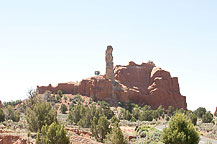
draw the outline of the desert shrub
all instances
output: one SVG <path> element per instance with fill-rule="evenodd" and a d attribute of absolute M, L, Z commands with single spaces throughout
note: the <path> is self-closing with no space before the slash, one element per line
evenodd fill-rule
<path fill-rule="evenodd" d="M 125 109 L 129 111 L 131 114 L 134 107 L 136 105 L 132 103 L 127 103 L 125 107 Z"/>
<path fill-rule="evenodd" d="M 114 113 L 111 109 L 110 111 L 110 106 L 107 102 L 103 101 L 99 101 L 98 103 L 100 107 L 103 111 L 102 110 L 103 113 L 101 114 L 103 114 L 108 118 L 106 119 L 111 119 L 113 117 Z"/>
<path fill-rule="evenodd" d="M 62 99 L 63 94 L 64 93 L 60 90 L 57 91 L 57 96 L 60 96 Z"/>
<path fill-rule="evenodd" d="M 197 118 L 196 114 L 192 113 L 188 115 L 188 116 L 193 124 L 196 125 L 197 123 Z"/>
<path fill-rule="evenodd" d="M 58 95 L 56 97 L 56 102 L 60 102 L 61 101 L 61 97 L 62 96 Z"/>
<path fill-rule="evenodd" d="M 71 108 L 71 109 L 69 113 L 68 119 L 69 121 L 70 122 L 85 128 L 89 128 L 91 125 L 91 119 L 92 121 L 93 117 L 96 117 L 98 119 L 100 114 L 103 114 L 101 109 L 96 107 L 96 105 L 90 105 L 90 107 L 85 107 L 85 106 L 81 104 L 78 104 Z"/>
<path fill-rule="evenodd" d="M 167 114 L 166 119 L 167 122 L 168 120 L 169 122 L 170 118 Z"/>
<path fill-rule="evenodd" d="M 138 119 L 140 114 L 140 110 L 137 108 L 135 109 L 133 109 L 132 111 L 132 115 L 137 121 Z"/>
<path fill-rule="evenodd" d="M 6 112 L 5 116 L 7 120 L 11 120 L 15 122 L 18 122 L 20 119 L 20 115 L 17 111 L 16 112 L 12 106 L 8 105 L 5 111 Z"/>
<path fill-rule="evenodd" d="M 135 117 L 133 117 L 129 120 L 132 122 L 136 122 L 136 121 Z"/>
<path fill-rule="evenodd" d="M 36 144 L 68 144 L 70 143 L 69 138 L 67 135 L 66 131 L 64 127 L 64 125 L 61 125 L 55 122 L 50 125 L 51 126 L 44 125 L 41 130 L 37 132 Z"/>
<path fill-rule="evenodd" d="M 62 104 L 60 109 L 62 114 L 66 114 L 67 109 L 68 110 L 66 105 L 64 104 Z"/>
<path fill-rule="evenodd" d="M 139 119 L 141 121 L 152 121 L 153 119 L 153 111 L 151 110 L 146 110 L 144 111 L 140 114 Z"/>
<path fill-rule="evenodd" d="M 165 144 L 198 144 L 200 139 L 199 136 L 198 132 L 195 129 L 193 125 L 187 118 L 184 114 L 180 114 L 180 113 L 172 117 L 171 118 L 169 122 L 169 127 L 164 129 L 162 135 L 162 139 Z"/>
<path fill-rule="evenodd" d="M 75 105 L 72 103 L 69 105 L 69 111 L 71 111 Z"/>
<path fill-rule="evenodd" d="M 127 110 L 123 108 L 122 108 L 119 115 L 119 119 L 123 120 L 127 120 L 130 121 L 132 117 L 131 113 Z"/>
<path fill-rule="evenodd" d="M 3 108 L 4 107 L 10 106 L 9 105 L 13 107 L 17 105 L 18 104 L 22 103 L 22 101 L 20 100 L 17 100 L 15 101 L 4 102 L 3 104 Z"/>
<path fill-rule="evenodd" d="M 111 124 L 113 124 L 117 122 L 118 123 L 121 121 L 114 115 L 111 119 Z"/>
<path fill-rule="evenodd" d="M 65 96 L 64 95 L 64 100 L 67 101 L 67 97 Z"/>
<path fill-rule="evenodd" d="M 50 104 L 51 103 L 45 102 L 37 102 L 37 103 L 33 105 L 32 110 L 31 108 L 27 108 L 26 119 L 29 126 L 29 130 L 36 132 L 42 128 L 42 126 L 47 125 L 49 126 L 51 124 L 56 121 L 57 121 L 56 117 L 57 117 L 56 109 L 53 109 Z"/>
<path fill-rule="evenodd" d="M 118 102 L 118 106 L 123 107 L 125 105 L 121 102 Z"/>
<path fill-rule="evenodd" d="M 106 136 L 110 131 L 109 125 L 110 125 L 109 121 L 108 121 L 106 116 L 103 115 L 99 117 L 101 118 L 97 119 L 95 116 L 91 122 L 91 131 L 93 135 L 96 139 L 98 141 L 103 142 L 103 140 L 104 140 Z"/>
<path fill-rule="evenodd" d="M 160 105 L 157 110 L 156 110 L 159 116 L 163 116 L 165 110 L 164 109 L 162 106 L 163 105 Z"/>
<path fill-rule="evenodd" d="M 193 112 L 198 116 L 196 117 L 202 118 L 202 116 L 206 113 L 206 109 L 204 107 L 200 107 L 198 108 Z"/>
<path fill-rule="evenodd" d="M 112 128 L 111 132 L 106 135 L 105 143 L 108 144 L 128 144 L 127 140 L 125 139 L 123 134 L 117 122 L 115 122 L 113 127 Z"/>
<path fill-rule="evenodd" d="M 144 111 L 152 110 L 151 106 L 149 105 L 144 105 L 142 108 L 143 112 Z"/>
<path fill-rule="evenodd" d="M 185 114 L 187 112 L 182 108 L 178 109 L 176 109 L 175 113 L 180 113 Z"/>
<path fill-rule="evenodd" d="M 175 111 L 174 107 L 173 106 L 169 106 L 167 110 L 166 111 L 167 115 L 170 116 L 174 115 Z"/>
<path fill-rule="evenodd" d="M 213 118 L 213 116 L 211 112 L 209 111 L 205 113 L 202 117 L 202 122 L 204 123 L 208 123 L 212 122 Z"/>
<path fill-rule="evenodd" d="M 78 123 L 82 117 L 83 116 L 85 116 L 85 110 L 86 112 L 85 108 L 86 109 L 83 105 L 79 104 L 78 104 L 73 107 L 72 108 L 69 113 L 68 119 L 71 123 L 78 124 Z"/>
<path fill-rule="evenodd" d="M 0 111 L 0 122 L 6 121 L 5 120 L 5 115 L 3 110 L 1 108 Z"/>

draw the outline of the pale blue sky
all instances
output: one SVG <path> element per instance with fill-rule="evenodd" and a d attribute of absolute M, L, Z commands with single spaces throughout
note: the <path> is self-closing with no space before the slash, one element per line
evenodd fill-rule
<path fill-rule="evenodd" d="M 112 45 L 114 49 L 114 64 L 126 65 L 131 60 L 139 64 L 151 60 L 158 66 L 171 72 L 171 75 L 179 77 L 181 93 L 187 97 L 188 108 L 193 110 L 200 106 L 206 107 L 209 110 L 213 111 L 217 105 L 217 86 L 216 88 L 217 77 L 217 1 L 213 0 L 156 0 L 152 1 L 140 0 L 71 0 L 39 0 L 35 1 L 25 0 L 6 0 L 0 2 L 0 99 L 6 101 L 26 98 L 26 93 L 29 88 L 34 88 L 38 85 L 47 85 L 50 83 L 55 84 L 59 82 L 79 81 L 83 78 L 93 76 L 95 70 L 100 70 L 103 75 L 105 71 L 104 53 L 107 45 Z"/>

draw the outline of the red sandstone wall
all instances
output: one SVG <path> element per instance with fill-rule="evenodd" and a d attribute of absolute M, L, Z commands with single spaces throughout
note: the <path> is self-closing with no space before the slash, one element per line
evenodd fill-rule
<path fill-rule="evenodd" d="M 125 103 L 136 103 L 142 105 L 146 104 L 151 105 L 154 109 L 161 105 L 166 108 L 171 105 L 176 108 L 182 108 L 187 109 L 186 97 L 181 95 L 180 91 L 177 77 L 171 77 L 170 73 L 160 68 L 156 67 L 151 63 L 143 63 L 142 65 L 138 65 L 131 61 L 128 66 L 116 66 L 114 70 L 116 83 L 115 89 L 115 93 L 118 100 Z M 43 87 L 37 87 L 39 93 L 43 93 L 47 90 L 55 93 L 59 90 L 63 90 L 63 93 L 74 94 L 78 94 L 78 93 L 82 95 L 87 96 L 101 100 L 111 101 L 112 97 L 112 81 L 104 77 L 106 76 L 97 76 L 87 79 L 83 80 L 79 83 L 75 84 L 69 83 L 60 83 L 57 87 L 53 87 L 50 85 L 47 87 L 41 86 Z"/>

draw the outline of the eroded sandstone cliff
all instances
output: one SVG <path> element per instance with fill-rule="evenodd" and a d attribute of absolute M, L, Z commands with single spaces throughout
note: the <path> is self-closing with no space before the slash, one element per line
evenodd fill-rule
<path fill-rule="evenodd" d="M 171 77 L 170 73 L 158 67 L 152 62 L 143 63 L 139 65 L 131 61 L 128 65 L 118 65 L 113 68 L 112 46 L 108 46 L 106 53 L 106 74 L 93 77 L 85 79 L 78 83 L 61 83 L 54 87 L 50 84 L 49 86 L 38 86 L 37 89 L 38 93 L 43 93 L 48 90 L 56 94 L 58 90 L 62 90 L 66 94 L 79 94 L 91 97 L 98 100 L 104 100 L 114 104 L 114 97 L 115 101 L 119 101 L 125 103 L 135 103 L 141 105 L 151 105 L 154 109 L 161 105 L 166 108 L 171 105 L 176 108 L 182 108 L 187 109 L 186 97 L 181 95 L 179 87 L 178 78 L 176 77 Z"/>
<path fill-rule="evenodd" d="M 171 77 L 169 72 L 157 67 L 151 63 L 144 63 L 140 65 L 133 63 L 135 62 L 130 62 L 128 65 L 124 66 L 119 65 L 114 68 L 115 80 L 115 93 L 118 101 L 125 103 L 136 103 L 140 105 L 148 104 L 156 108 L 160 105 L 166 108 L 171 105 L 177 108 L 182 108 L 186 109 L 187 107 L 186 101 L 186 97 L 181 95 L 179 87 L 178 78 L 176 77 Z M 110 102 L 112 98 L 112 81 L 106 78 L 104 74 L 99 76 L 91 77 L 92 78 L 85 79 L 78 83 L 61 83 L 54 87 L 50 86 L 52 85 L 47 86 L 37 87 L 37 91 L 40 93 L 44 93 L 47 89 L 48 90 L 56 94 L 58 90 L 62 90 L 63 93 L 74 94 L 80 94 L 86 96 L 92 97 L 92 98 L 100 100 L 104 100 Z"/>

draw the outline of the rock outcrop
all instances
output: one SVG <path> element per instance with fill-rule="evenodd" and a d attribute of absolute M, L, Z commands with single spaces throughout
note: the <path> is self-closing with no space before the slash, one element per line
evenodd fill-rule
<path fill-rule="evenodd" d="M 27 144 L 27 140 L 20 137 L 21 136 L 7 135 L 0 135 L 0 144 Z"/>
<path fill-rule="evenodd" d="M 216 109 L 214 113 L 214 117 L 215 115 L 217 118 L 217 106 Z"/>
<path fill-rule="evenodd" d="M 2 103 L 0 99 L 0 108 L 2 108 Z"/>
<path fill-rule="evenodd" d="M 111 71 L 111 62 L 113 67 L 112 47 L 108 47 L 106 53 L 106 74 L 93 77 L 85 79 L 78 83 L 62 83 L 55 87 L 53 87 L 50 85 L 46 87 L 42 86 L 37 88 L 38 93 L 43 93 L 48 90 L 55 93 L 59 90 L 63 90 L 63 93 L 76 94 L 80 94 L 86 96 L 92 97 L 94 99 L 107 101 L 113 104 L 114 100 L 117 102 L 119 101 L 125 103 L 135 103 L 141 105 L 151 105 L 154 109 L 161 105 L 165 108 L 171 105 L 176 108 L 182 108 L 187 109 L 186 97 L 181 95 L 179 87 L 178 78 L 176 77 L 171 77 L 170 73 L 158 67 L 156 67 L 154 63 L 150 61 L 146 63 L 139 65 L 131 61 L 127 66 L 118 65 Z"/>

